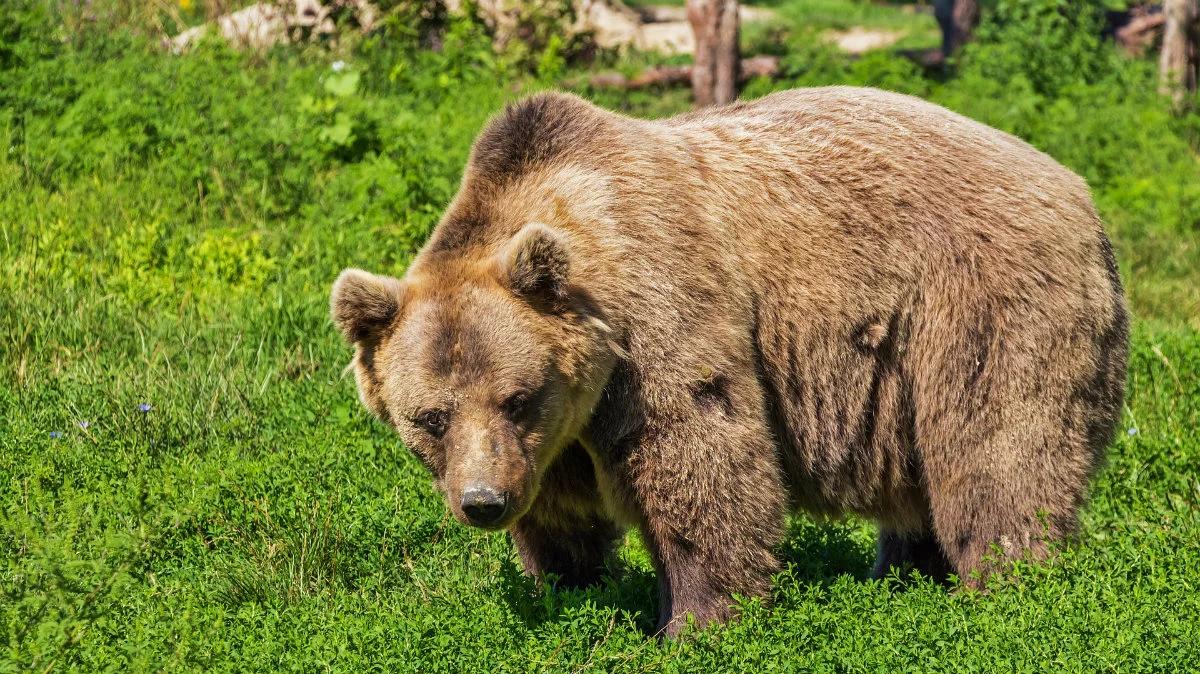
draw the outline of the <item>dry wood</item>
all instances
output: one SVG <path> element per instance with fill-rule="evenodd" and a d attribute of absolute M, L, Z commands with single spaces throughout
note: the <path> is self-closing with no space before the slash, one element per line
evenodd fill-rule
<path fill-rule="evenodd" d="M 693 66 L 661 66 L 648 69 L 632 77 L 612 72 L 593 75 L 588 81 L 591 86 L 597 88 L 615 88 L 631 90 L 659 86 L 670 86 L 687 84 L 693 81 Z M 779 58 L 772 56 L 758 56 L 741 60 L 737 81 L 742 84 L 755 76 L 773 77 L 779 73 Z"/>
<path fill-rule="evenodd" d="M 1200 64 L 1200 0 L 1166 0 L 1163 9 L 1165 24 L 1160 63 L 1160 91 L 1172 97 L 1176 104 L 1181 103 L 1187 91 L 1195 91 L 1197 83 L 1197 69 Z"/>
<path fill-rule="evenodd" d="M 1126 24 L 1114 32 L 1114 40 L 1129 54 L 1140 55 L 1153 43 L 1165 24 L 1165 15 L 1161 13 L 1152 13 L 1140 12 L 1132 17 Z"/>
<path fill-rule="evenodd" d="M 691 75 L 694 98 L 697 107 L 725 104 L 735 99 L 739 60 L 738 47 L 739 24 L 737 0 L 687 0 L 687 15 L 695 36 L 694 66 L 691 70 Z"/>

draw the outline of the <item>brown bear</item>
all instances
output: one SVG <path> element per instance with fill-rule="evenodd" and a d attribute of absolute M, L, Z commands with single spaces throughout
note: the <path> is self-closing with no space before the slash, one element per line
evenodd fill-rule
<path fill-rule="evenodd" d="M 595 580 L 624 528 L 638 527 L 660 577 L 660 629 L 676 634 L 690 613 L 702 625 L 731 615 L 732 595 L 764 596 L 779 562 L 773 554 L 790 508 L 828 516 L 852 513 L 879 522 L 877 575 L 897 566 L 943 576 L 951 571 L 972 584 L 1003 558 L 1045 556 L 1048 543 L 1073 531 L 1082 500 L 1119 417 L 1126 371 L 1127 313 L 1112 250 L 1082 179 L 1023 141 L 916 98 L 863 88 L 832 87 L 789 91 L 654 122 L 620 116 L 569 95 L 546 92 L 510 106 L 489 123 L 474 146 L 459 192 L 402 280 L 346 269 L 332 288 L 332 319 L 355 348 L 354 370 L 362 403 L 395 430 L 430 470 L 456 519 L 478 527 L 509 530 L 527 572 L 579 585 Z"/>

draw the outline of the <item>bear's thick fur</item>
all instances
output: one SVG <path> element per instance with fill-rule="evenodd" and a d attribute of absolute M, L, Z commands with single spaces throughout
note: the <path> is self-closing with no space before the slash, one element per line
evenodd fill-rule
<path fill-rule="evenodd" d="M 1127 319 L 1117 266 L 1083 180 L 1014 137 L 915 98 L 867 89 L 835 87 L 782 92 L 754 101 L 653 121 L 630 119 L 564 94 L 541 94 L 510 106 L 489 124 L 475 144 L 458 196 L 402 280 L 347 269 L 333 287 L 334 320 L 356 348 L 355 371 L 363 403 L 396 429 L 430 469 L 459 520 L 510 531 L 527 571 L 581 584 L 595 580 L 623 528 L 639 527 L 661 579 L 660 627 L 674 634 L 690 612 L 702 624 L 729 616 L 732 594 L 767 594 L 787 510 L 869 517 L 880 523 L 878 574 L 896 565 L 978 581 L 996 549 L 1006 557 L 1046 555 L 1048 542 L 1068 534 L 1120 414 L 1126 369 Z"/>

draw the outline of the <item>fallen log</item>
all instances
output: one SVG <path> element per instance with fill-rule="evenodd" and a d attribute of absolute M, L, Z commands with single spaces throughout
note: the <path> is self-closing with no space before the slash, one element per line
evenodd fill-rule
<path fill-rule="evenodd" d="M 593 88 L 639 89 L 660 86 L 691 85 L 692 65 L 662 66 L 650 68 L 632 77 L 613 72 L 599 73 L 589 78 L 588 83 Z M 775 77 L 779 71 L 779 58 L 774 56 L 757 56 L 741 60 L 738 76 L 739 83 L 743 83 L 755 77 Z"/>
<path fill-rule="evenodd" d="M 1115 30 L 1113 34 L 1115 42 L 1131 55 L 1141 55 L 1153 44 L 1162 32 L 1167 17 L 1161 12 L 1151 13 L 1147 12 L 1133 15 L 1125 25 Z"/>

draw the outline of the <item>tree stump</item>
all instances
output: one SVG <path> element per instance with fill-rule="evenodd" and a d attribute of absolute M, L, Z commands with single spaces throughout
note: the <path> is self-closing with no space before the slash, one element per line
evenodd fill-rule
<path fill-rule="evenodd" d="M 1182 102 L 1185 94 L 1196 90 L 1200 66 L 1200 0 L 1165 0 L 1163 9 L 1165 23 L 1160 62 L 1160 92 L 1171 96 L 1176 105 Z"/>
<path fill-rule="evenodd" d="M 695 51 L 691 79 L 696 107 L 727 104 L 736 98 L 739 72 L 739 17 L 737 0 L 687 0 L 687 15 L 695 36 Z"/>

